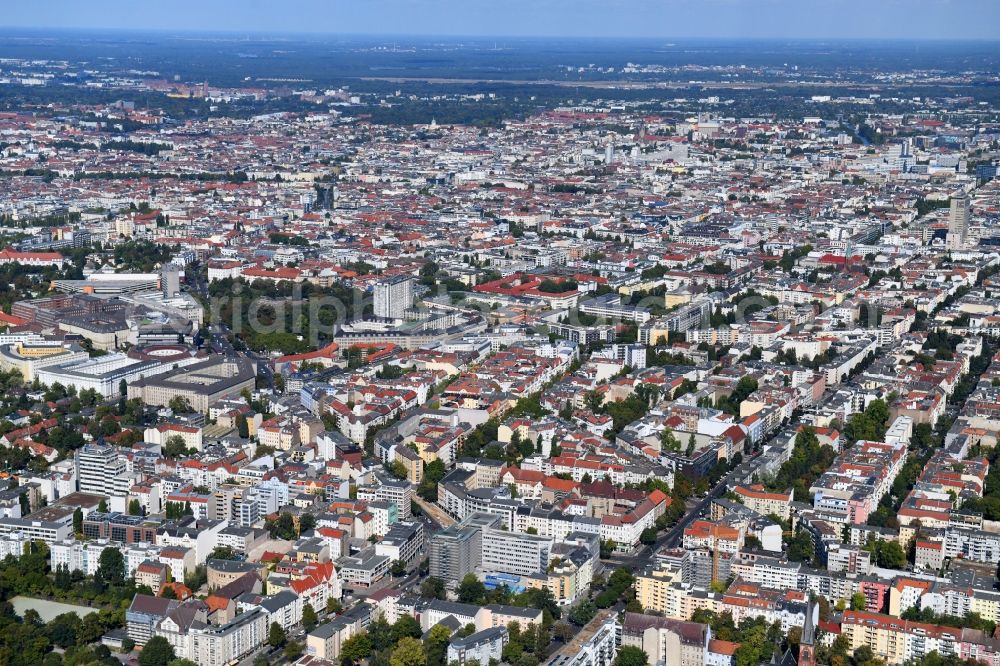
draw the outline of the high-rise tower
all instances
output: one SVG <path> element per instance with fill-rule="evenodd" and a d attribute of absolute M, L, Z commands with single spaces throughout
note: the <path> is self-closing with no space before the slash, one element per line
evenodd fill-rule
<path fill-rule="evenodd" d="M 960 250 L 965 248 L 966 238 L 968 231 L 970 211 L 968 197 L 964 191 L 960 191 L 951 200 L 947 241 L 947 246 L 949 250 Z"/>

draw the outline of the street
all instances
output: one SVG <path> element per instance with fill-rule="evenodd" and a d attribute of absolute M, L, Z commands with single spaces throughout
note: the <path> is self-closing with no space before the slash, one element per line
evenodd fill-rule
<path fill-rule="evenodd" d="M 738 479 L 742 483 L 751 470 L 751 465 L 750 461 L 744 461 L 720 480 L 698 503 L 688 510 L 680 520 L 658 537 L 655 543 L 643 546 L 633 555 L 606 558 L 608 562 L 635 570 L 640 570 L 651 562 L 656 552 L 665 547 L 674 548 L 680 546 L 685 528 L 702 516 L 714 498 L 722 496 L 729 485 Z"/>
<path fill-rule="evenodd" d="M 208 330 L 211 336 L 210 345 L 214 352 L 228 356 L 235 356 L 237 351 L 230 341 L 229 337 L 232 332 L 223 322 L 208 321 Z M 246 350 L 245 355 L 255 363 L 259 375 L 263 375 L 269 390 L 274 391 L 274 373 L 270 364 L 271 358 L 261 355 L 251 350 Z M 207 280 L 201 275 L 200 271 L 191 278 L 193 288 L 205 302 L 209 302 L 209 294 Z M 211 309 L 205 315 L 211 317 Z"/>

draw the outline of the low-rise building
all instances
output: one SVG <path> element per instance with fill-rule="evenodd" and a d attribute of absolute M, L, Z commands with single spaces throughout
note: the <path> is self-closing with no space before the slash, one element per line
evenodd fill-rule
<path fill-rule="evenodd" d="M 459 638 L 453 638 L 449 644 L 447 654 L 447 660 L 449 664 L 456 663 L 460 666 L 465 666 L 471 662 L 475 662 L 479 664 L 488 664 L 494 661 L 501 661 L 503 649 L 509 640 L 509 636 L 506 627 L 493 627 Z"/>

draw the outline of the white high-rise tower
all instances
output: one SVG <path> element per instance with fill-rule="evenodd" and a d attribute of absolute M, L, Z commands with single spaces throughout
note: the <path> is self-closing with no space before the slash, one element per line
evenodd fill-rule
<path fill-rule="evenodd" d="M 961 250 L 965 248 L 967 234 L 968 232 L 970 211 L 968 197 L 964 191 L 960 191 L 951 200 L 947 242 L 947 246 L 949 250 Z"/>
<path fill-rule="evenodd" d="M 381 319 L 402 319 L 406 310 L 412 307 L 413 295 L 413 280 L 411 276 L 405 275 L 399 275 L 376 283 L 374 287 L 374 315 Z"/>

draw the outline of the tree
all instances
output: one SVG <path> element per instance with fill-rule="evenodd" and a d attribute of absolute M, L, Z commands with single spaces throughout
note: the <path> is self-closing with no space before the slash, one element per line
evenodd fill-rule
<path fill-rule="evenodd" d="M 139 666 L 167 666 L 176 656 L 172 647 L 168 641 L 163 636 L 153 636 L 145 645 L 139 655 L 138 660 Z"/>
<path fill-rule="evenodd" d="M 448 644 L 451 633 L 447 627 L 441 624 L 438 624 L 431 628 L 424 643 L 424 655 L 427 666 L 445 666 L 447 649 Z"/>
<path fill-rule="evenodd" d="M 445 587 L 444 582 L 440 579 L 432 576 L 428 578 L 421 584 L 420 591 L 421 598 L 429 599 L 445 599 Z"/>
<path fill-rule="evenodd" d="M 232 547 L 226 546 L 216 546 L 209 554 L 207 559 L 226 560 L 235 560 L 237 557 L 237 553 Z"/>
<path fill-rule="evenodd" d="M 424 475 L 424 479 L 429 479 L 436 485 L 445 475 L 447 472 L 443 459 L 436 458 L 425 466 Z"/>
<path fill-rule="evenodd" d="M 179 395 L 169 399 L 168 406 L 174 413 L 190 413 L 194 411 L 188 398 L 184 396 Z"/>
<path fill-rule="evenodd" d="M 906 556 L 899 542 L 895 541 L 884 541 L 882 546 L 878 552 L 878 566 L 891 569 L 902 569 L 907 564 Z"/>
<path fill-rule="evenodd" d="M 470 573 L 465 576 L 458 587 L 457 593 L 459 602 L 474 604 L 480 604 L 485 596 L 486 592 L 485 585 L 475 575 Z"/>
<path fill-rule="evenodd" d="M 78 644 L 90 644 L 98 641 L 105 632 L 105 628 L 101 621 L 100 615 L 96 612 L 88 614 L 84 617 L 77 632 L 77 638 Z"/>
<path fill-rule="evenodd" d="M 286 639 L 287 641 L 286 633 L 282 626 L 276 622 L 272 622 L 269 629 L 268 636 L 268 642 L 271 647 L 278 648 L 285 644 Z"/>
<path fill-rule="evenodd" d="M 553 632 L 555 638 L 567 644 L 578 632 L 577 628 L 565 622 L 560 622 L 554 625 Z"/>
<path fill-rule="evenodd" d="M 288 513 L 281 513 L 277 519 L 270 525 L 269 530 L 272 538 L 287 540 L 293 540 L 297 537 L 293 517 Z"/>
<path fill-rule="evenodd" d="M 302 614 L 302 623 L 307 633 L 313 630 L 316 626 L 318 622 L 316 611 L 310 603 L 306 603 L 303 607 Z"/>
<path fill-rule="evenodd" d="M 770 658 L 773 646 L 767 639 L 767 626 L 762 620 L 753 624 L 741 623 L 740 628 L 740 646 L 734 654 L 736 666 L 757 666 Z"/>
<path fill-rule="evenodd" d="M 393 460 L 388 464 L 387 470 L 389 473 L 398 479 L 405 480 L 408 478 L 408 473 L 406 465 L 399 460 Z"/>
<path fill-rule="evenodd" d="M 403 560 L 394 560 L 391 565 L 390 570 L 391 576 L 397 577 L 405 575 L 406 571 L 406 562 Z"/>
<path fill-rule="evenodd" d="M 680 451 L 680 442 L 673 433 L 672 428 L 666 427 L 661 433 L 660 439 L 662 448 L 664 450 L 676 453 Z"/>
<path fill-rule="evenodd" d="M 415 618 L 409 615 L 402 615 L 392 627 L 391 636 L 392 634 L 392 643 L 397 643 L 406 638 L 420 638 L 422 631 L 420 624 Z"/>
<path fill-rule="evenodd" d="M 851 610 L 857 611 L 861 611 L 866 609 L 867 602 L 866 598 L 864 594 L 860 592 L 857 592 L 852 595 L 850 602 L 850 606 Z"/>
<path fill-rule="evenodd" d="M 854 651 L 854 664 L 857 666 L 874 666 L 881 663 L 881 661 L 877 659 L 874 652 L 870 646 L 866 645 L 861 645 Z"/>
<path fill-rule="evenodd" d="M 644 529 L 640 535 L 640 542 L 645 545 L 650 545 L 655 543 L 657 536 L 657 530 L 652 527 Z"/>
<path fill-rule="evenodd" d="M 101 553 L 99 560 L 99 565 L 96 572 L 96 577 L 104 581 L 114 584 L 123 584 L 125 579 L 126 570 L 124 558 L 120 550 L 116 548 L 105 548 Z"/>
<path fill-rule="evenodd" d="M 390 662 L 391 666 L 425 666 L 426 660 L 421 641 L 415 638 L 407 637 L 402 639 L 397 643 L 390 656 Z"/>
<path fill-rule="evenodd" d="M 772 482 L 766 484 L 773 490 L 787 490 L 790 486 L 794 491 L 794 498 L 798 501 L 810 501 L 808 489 L 811 483 L 832 464 L 836 454 L 829 445 L 820 445 L 815 429 L 810 426 L 804 426 L 796 435 L 791 458 L 782 465 Z"/>
<path fill-rule="evenodd" d="M 689 436 L 687 444 L 684 455 L 687 457 L 691 457 L 696 449 L 696 440 L 693 431 Z"/>
<path fill-rule="evenodd" d="M 50 640 L 56 645 L 65 649 L 76 644 L 79 630 L 81 623 L 80 617 L 74 613 L 64 613 L 54 618 L 48 623 L 47 628 Z"/>
<path fill-rule="evenodd" d="M 592 390 L 584 393 L 584 402 L 587 409 L 594 413 L 599 413 L 604 400 L 604 395 L 596 390 Z"/>
<path fill-rule="evenodd" d="M 245 439 L 249 438 L 249 427 L 247 419 L 245 415 L 239 414 L 236 418 L 236 426 L 239 437 Z"/>
<path fill-rule="evenodd" d="M 418 492 L 425 500 L 433 502 L 437 500 L 437 486 L 439 481 L 443 478 L 446 473 L 446 469 L 444 463 L 441 459 L 435 459 L 426 465 L 424 471 L 424 476 L 418 488 Z"/>
<path fill-rule="evenodd" d="M 630 646 L 622 646 L 619 650 L 614 662 L 614 666 L 647 666 L 648 662 L 647 656 L 644 650 L 638 647 Z"/>
<path fill-rule="evenodd" d="M 880 399 L 871 401 L 863 412 L 851 416 L 844 430 L 844 434 L 847 444 L 852 445 L 858 440 L 881 441 L 884 436 L 890 415 L 886 402 Z"/>
<path fill-rule="evenodd" d="M 77 507 L 74 511 L 73 516 L 73 530 L 75 534 L 82 534 L 83 528 L 83 513 L 81 508 Z"/>
<path fill-rule="evenodd" d="M 793 561 L 811 561 L 815 554 L 815 544 L 810 533 L 804 529 L 800 529 L 790 540 L 788 544 L 788 558 Z"/>
<path fill-rule="evenodd" d="M 173 435 L 168 438 L 163 448 L 163 456 L 170 458 L 177 458 L 187 454 L 187 448 L 186 443 L 183 437 L 179 435 Z"/>
<path fill-rule="evenodd" d="M 99 513 L 108 513 L 108 505 L 105 499 L 101 499 L 98 505 L 98 509 L 97 509 Z M 82 527 L 81 530 L 82 532 Z"/>
<path fill-rule="evenodd" d="M 140 503 L 138 499 L 133 499 L 129 501 L 128 508 L 128 514 L 134 516 L 138 516 L 142 514 L 142 508 Z"/>
<path fill-rule="evenodd" d="M 303 654 L 303 648 L 302 644 L 296 641 L 290 641 L 285 645 L 284 654 L 285 658 L 289 661 L 295 661 Z"/>
<path fill-rule="evenodd" d="M 303 513 L 299 519 L 299 534 L 301 535 L 314 529 L 316 525 L 316 518 L 310 513 Z"/>
<path fill-rule="evenodd" d="M 355 663 L 359 662 L 369 657 L 372 652 L 372 642 L 366 631 L 353 636 L 343 643 L 341 647 L 341 655 L 342 659 L 348 659 Z"/>
<path fill-rule="evenodd" d="M 597 608 L 591 601 L 585 601 L 574 608 L 568 615 L 569 620 L 574 624 L 581 627 L 587 624 L 597 614 Z"/>

